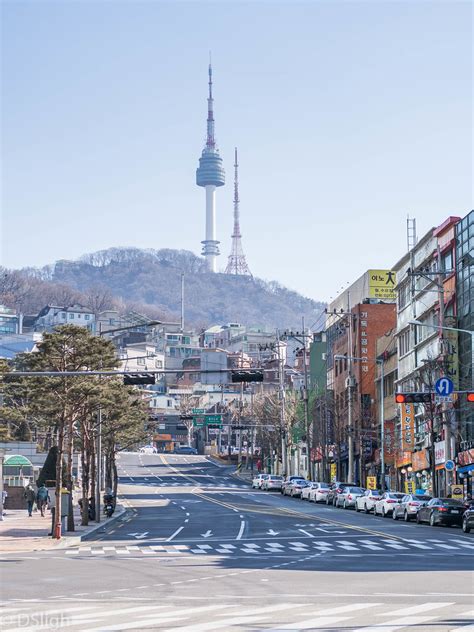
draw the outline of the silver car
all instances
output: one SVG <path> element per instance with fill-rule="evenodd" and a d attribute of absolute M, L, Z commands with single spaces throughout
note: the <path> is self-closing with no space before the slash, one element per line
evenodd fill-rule
<path fill-rule="evenodd" d="M 418 494 L 407 494 L 402 498 L 400 503 L 394 506 L 392 514 L 393 519 L 397 520 L 402 517 L 407 522 L 416 517 L 416 515 L 419 509 L 424 506 L 431 500 L 431 496 Z"/>
<path fill-rule="evenodd" d="M 362 488 L 358 487 L 349 486 L 344 488 L 341 492 L 337 494 L 336 498 L 335 507 L 341 507 L 341 506 L 345 509 L 356 506 L 356 502 L 357 498 L 363 496 L 366 490 Z"/>

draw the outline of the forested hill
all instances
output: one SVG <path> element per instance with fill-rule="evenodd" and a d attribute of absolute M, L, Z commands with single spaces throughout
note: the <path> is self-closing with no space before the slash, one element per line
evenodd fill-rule
<path fill-rule="evenodd" d="M 77 293 L 76 298 L 96 308 L 114 306 L 120 309 L 134 309 L 153 317 L 177 318 L 180 313 L 181 276 L 184 272 L 185 286 L 185 317 L 188 325 L 205 326 L 219 323 L 238 322 L 248 325 L 260 325 L 270 327 L 301 327 L 301 317 L 305 315 L 307 326 L 317 321 L 325 305 L 307 298 L 274 282 L 267 282 L 260 279 L 209 273 L 204 259 L 188 251 L 164 249 L 160 250 L 144 250 L 133 248 L 113 248 L 86 255 L 77 261 L 61 261 L 40 270 L 26 269 L 14 274 L 34 278 L 37 282 L 44 285 L 43 297 L 59 289 L 66 296 L 69 290 Z"/>

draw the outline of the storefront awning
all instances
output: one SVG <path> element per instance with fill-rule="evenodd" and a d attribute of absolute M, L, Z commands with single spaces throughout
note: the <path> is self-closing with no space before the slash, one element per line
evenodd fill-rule
<path fill-rule="evenodd" d="M 474 470 L 474 463 L 473 463 L 466 466 L 456 468 L 458 473 L 463 473 Z"/>

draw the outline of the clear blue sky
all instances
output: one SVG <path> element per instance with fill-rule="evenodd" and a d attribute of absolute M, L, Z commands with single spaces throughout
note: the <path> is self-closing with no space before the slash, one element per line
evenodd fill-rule
<path fill-rule="evenodd" d="M 205 193 L 195 185 L 195 171 L 205 137 L 208 50 L 213 54 L 217 140 L 227 172 L 227 185 L 218 191 L 218 236 L 221 242 L 220 268 L 226 265 L 232 229 L 232 166 L 234 145 L 239 146 L 241 214 L 244 249 L 254 275 L 275 280 L 314 298 L 327 300 L 368 268 L 388 268 L 405 253 L 407 212 L 417 218 L 419 235 L 451 215 L 465 215 L 472 207 L 472 4 L 468 2 L 403 1 L 221 2 L 10 2 L 3 0 L 2 265 L 14 267 L 40 265 L 112 246 L 189 249 L 199 254 L 204 233 Z"/>

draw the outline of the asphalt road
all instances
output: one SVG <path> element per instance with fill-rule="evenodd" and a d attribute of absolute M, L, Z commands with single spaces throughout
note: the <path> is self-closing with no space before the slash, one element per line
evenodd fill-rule
<path fill-rule="evenodd" d="M 80 546 L 26 555 L 1 555 L 3 611 L 1 622 L 2 632 L 64 629 L 73 630 L 167 630 L 193 632 L 212 630 L 356 630 L 365 632 L 474 630 L 474 535 L 463 534 L 460 528 L 430 527 L 328 507 L 257 490 L 232 475 L 232 471 L 200 456 L 128 454 L 120 455 L 120 494 L 129 511 L 121 518 Z"/>

